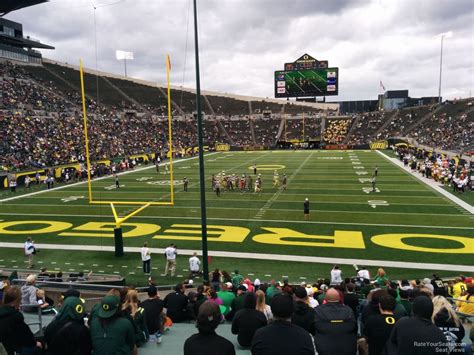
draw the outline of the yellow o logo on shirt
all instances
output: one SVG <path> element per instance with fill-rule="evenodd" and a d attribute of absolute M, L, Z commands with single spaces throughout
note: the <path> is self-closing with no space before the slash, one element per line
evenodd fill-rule
<path fill-rule="evenodd" d="M 76 305 L 75 309 L 78 314 L 82 314 L 84 311 L 84 309 L 82 305 Z"/>
<path fill-rule="evenodd" d="M 108 304 L 104 304 L 103 306 L 102 304 L 102 307 L 104 311 L 108 311 L 110 307 L 109 306 Z"/>
<path fill-rule="evenodd" d="M 389 317 L 385 318 L 386 323 L 391 325 L 395 324 L 396 321 L 395 320 L 393 317 Z"/>

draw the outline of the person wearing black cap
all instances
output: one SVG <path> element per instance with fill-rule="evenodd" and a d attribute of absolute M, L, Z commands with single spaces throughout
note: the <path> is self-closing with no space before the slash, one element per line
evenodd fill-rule
<path fill-rule="evenodd" d="M 415 298 L 413 305 L 413 317 L 404 317 L 399 320 L 393 329 L 389 340 L 386 345 L 387 349 L 390 354 L 396 354 L 400 355 L 411 354 L 415 355 L 420 354 L 424 355 L 447 354 L 448 350 L 446 346 L 446 338 L 441 330 L 437 326 L 432 323 L 431 319 L 434 309 L 432 300 L 428 297 L 423 295 Z"/>
<path fill-rule="evenodd" d="M 184 344 L 184 355 L 235 355 L 234 345 L 228 340 L 223 337 L 216 334 L 215 330 L 221 321 L 222 315 L 219 307 L 215 302 L 207 301 L 200 306 L 196 326 L 198 329 L 199 333 L 193 335 L 187 339 Z"/>
<path fill-rule="evenodd" d="M 251 344 L 256 330 L 267 325 L 267 320 L 264 314 L 256 309 L 256 295 L 253 293 L 246 293 L 244 299 L 244 308 L 236 313 L 232 322 L 232 333 L 238 335 L 237 340 L 242 347 L 248 348 Z"/>
<path fill-rule="evenodd" d="M 251 347 L 251 351 L 252 355 L 281 355 L 294 354 L 303 355 L 316 354 L 316 349 L 313 337 L 307 331 L 300 327 L 291 323 L 291 317 L 294 311 L 294 303 L 292 297 L 287 294 L 278 294 L 273 297 L 271 301 L 271 308 L 274 318 L 273 322 L 266 326 L 257 330 L 253 339 Z"/>
<path fill-rule="evenodd" d="M 315 330 L 315 320 L 314 322 L 315 313 L 313 308 L 309 306 L 307 291 L 304 287 L 300 286 L 296 287 L 294 292 L 295 304 L 295 310 L 292 316 L 292 323 L 297 325 L 308 331 L 310 334 L 314 334 Z"/>
<path fill-rule="evenodd" d="M 120 316 L 120 299 L 115 296 L 107 296 L 102 299 L 97 315 L 92 320 L 90 329 L 94 352 L 94 355 L 108 355 L 112 354 L 121 355 L 129 355 L 135 350 L 135 332 L 133 324 L 129 319 Z"/>
<path fill-rule="evenodd" d="M 78 297 L 68 294 L 65 298 L 63 305 L 54 319 L 45 329 L 44 337 L 47 344 L 48 354 L 55 355 L 71 354 L 84 355 L 91 354 L 92 346 L 89 329 L 84 325 L 85 310 L 83 301 Z"/>

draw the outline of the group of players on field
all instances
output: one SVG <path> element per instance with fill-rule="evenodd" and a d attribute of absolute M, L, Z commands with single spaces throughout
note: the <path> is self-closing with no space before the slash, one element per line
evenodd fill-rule
<path fill-rule="evenodd" d="M 262 191 L 262 186 L 263 182 L 261 174 L 257 174 L 257 168 L 255 165 L 253 169 L 255 177 L 255 181 L 250 174 L 243 174 L 240 176 L 236 174 L 228 174 L 224 171 L 212 175 L 211 179 L 212 189 L 219 198 L 222 191 L 238 191 L 241 193 L 254 191 L 254 194 L 260 194 Z M 286 190 L 288 182 L 286 174 L 280 176 L 275 169 L 273 176 L 273 186 L 278 189 L 279 188 Z"/>

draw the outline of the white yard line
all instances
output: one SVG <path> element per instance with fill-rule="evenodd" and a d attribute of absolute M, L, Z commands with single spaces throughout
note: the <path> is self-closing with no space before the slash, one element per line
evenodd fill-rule
<path fill-rule="evenodd" d="M 261 260 L 272 260 L 302 262 L 313 263 L 336 264 L 350 265 L 357 264 L 367 266 L 390 267 L 396 268 L 411 269 L 436 270 L 447 270 L 465 272 L 474 272 L 474 266 L 466 265 L 439 264 L 431 263 L 418 263 L 402 261 L 355 259 L 335 258 L 293 255 L 251 253 L 219 251 L 209 251 L 210 256 L 218 257 L 248 259 Z M 88 245 L 45 244 L 37 244 L 38 249 L 53 250 L 100 251 L 112 252 L 116 249 L 112 246 Z M 23 249 L 23 243 L 11 243 L 1 242 L 0 247 L 6 248 Z M 164 252 L 164 248 L 150 248 L 152 255 L 162 255 Z M 125 247 L 123 251 L 128 252 L 140 253 L 141 247 Z M 196 252 L 200 254 L 197 250 L 180 250 L 180 255 L 191 255 Z"/>
<path fill-rule="evenodd" d="M 260 208 L 255 217 L 256 218 L 262 218 L 265 213 L 272 205 L 274 201 L 276 201 L 283 191 L 282 187 L 278 187 L 278 189 L 273 195 L 265 204 L 262 208 Z M 313 155 L 313 153 L 310 153 L 300 165 L 293 173 L 288 179 L 288 184 L 292 181 L 294 177 L 298 174 L 307 162 Z"/>
<path fill-rule="evenodd" d="M 27 194 L 12 197 L 0 200 L 0 203 L 19 199 L 37 195 L 49 192 L 65 189 L 71 187 L 80 185 L 87 184 L 87 181 L 80 182 L 69 184 L 50 189 L 43 190 Z M 156 168 L 156 166 L 152 164 L 153 165 L 127 171 L 122 173 L 118 173 L 117 175 L 121 176 L 136 172 L 147 170 L 152 168 Z M 197 157 L 186 158 L 173 162 L 173 165 L 186 161 L 198 158 Z M 110 178 L 112 178 L 112 174 L 107 176 L 102 177 L 92 180 L 92 183 L 98 181 Z M 212 153 L 206 154 L 206 157 L 219 153 L 217 151 Z M 160 166 L 169 165 L 169 161 L 165 163 L 161 163 Z"/>
<path fill-rule="evenodd" d="M 471 214 L 474 214 L 474 207 L 470 205 L 464 201 L 450 193 L 441 187 L 438 183 L 431 179 L 424 177 L 417 173 L 412 172 L 409 167 L 405 167 L 402 162 L 395 158 L 391 158 L 382 152 L 377 150 L 376 152 L 390 162 L 417 179 L 422 182 L 427 186 L 431 188 L 448 199 L 452 202 L 466 210 Z"/>
<path fill-rule="evenodd" d="M 309 224 L 336 225 L 363 226 L 398 227 L 433 229 L 449 229 L 470 230 L 474 230 L 474 227 L 458 226 L 448 226 L 426 225 L 395 224 L 361 223 L 344 222 L 324 221 L 285 220 L 263 219 L 258 219 L 227 218 L 229 217 L 221 218 L 208 217 L 207 220 L 222 222 L 223 220 L 227 221 L 252 222 L 257 221 L 277 223 L 304 224 Z M 21 216 L 34 216 L 61 217 L 84 218 L 84 217 L 93 218 L 113 219 L 112 215 L 96 214 L 89 215 L 83 214 L 63 214 L 59 215 L 57 214 L 35 213 L 21 213 Z M 166 216 L 165 219 L 192 220 L 200 220 L 200 217 L 170 216 Z M 142 216 L 138 215 L 133 218 L 140 219 L 160 219 L 156 216 Z M 18 216 L 20 213 L 0 213 L 0 216 L 4 215 L 7 216 Z"/>

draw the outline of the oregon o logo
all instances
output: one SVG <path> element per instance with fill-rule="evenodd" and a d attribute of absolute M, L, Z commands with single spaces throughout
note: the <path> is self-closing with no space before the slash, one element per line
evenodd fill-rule
<path fill-rule="evenodd" d="M 272 170 L 279 170 L 284 169 L 287 167 L 283 165 L 273 164 L 269 164 L 271 165 L 256 165 L 257 170 L 263 170 L 261 171 Z M 249 170 L 253 170 L 254 168 L 253 166 L 249 166 L 248 168 Z"/>
<path fill-rule="evenodd" d="M 81 305 L 76 305 L 75 309 L 78 314 L 82 314 L 84 310 L 83 306 Z M 104 306 L 106 306 L 105 304 Z"/>
<path fill-rule="evenodd" d="M 102 307 L 104 311 L 108 311 L 110 307 L 109 306 L 108 304 L 103 304 Z"/>
<path fill-rule="evenodd" d="M 159 185 L 163 186 L 167 185 L 171 185 L 170 181 L 168 180 L 164 180 L 166 181 L 153 181 L 147 182 L 147 184 L 154 185 Z M 174 180 L 173 183 L 173 185 L 179 185 L 183 184 L 183 181 L 179 180 Z"/>
<path fill-rule="evenodd" d="M 395 319 L 392 317 L 388 317 L 385 319 L 386 323 L 391 325 L 395 324 Z"/>

